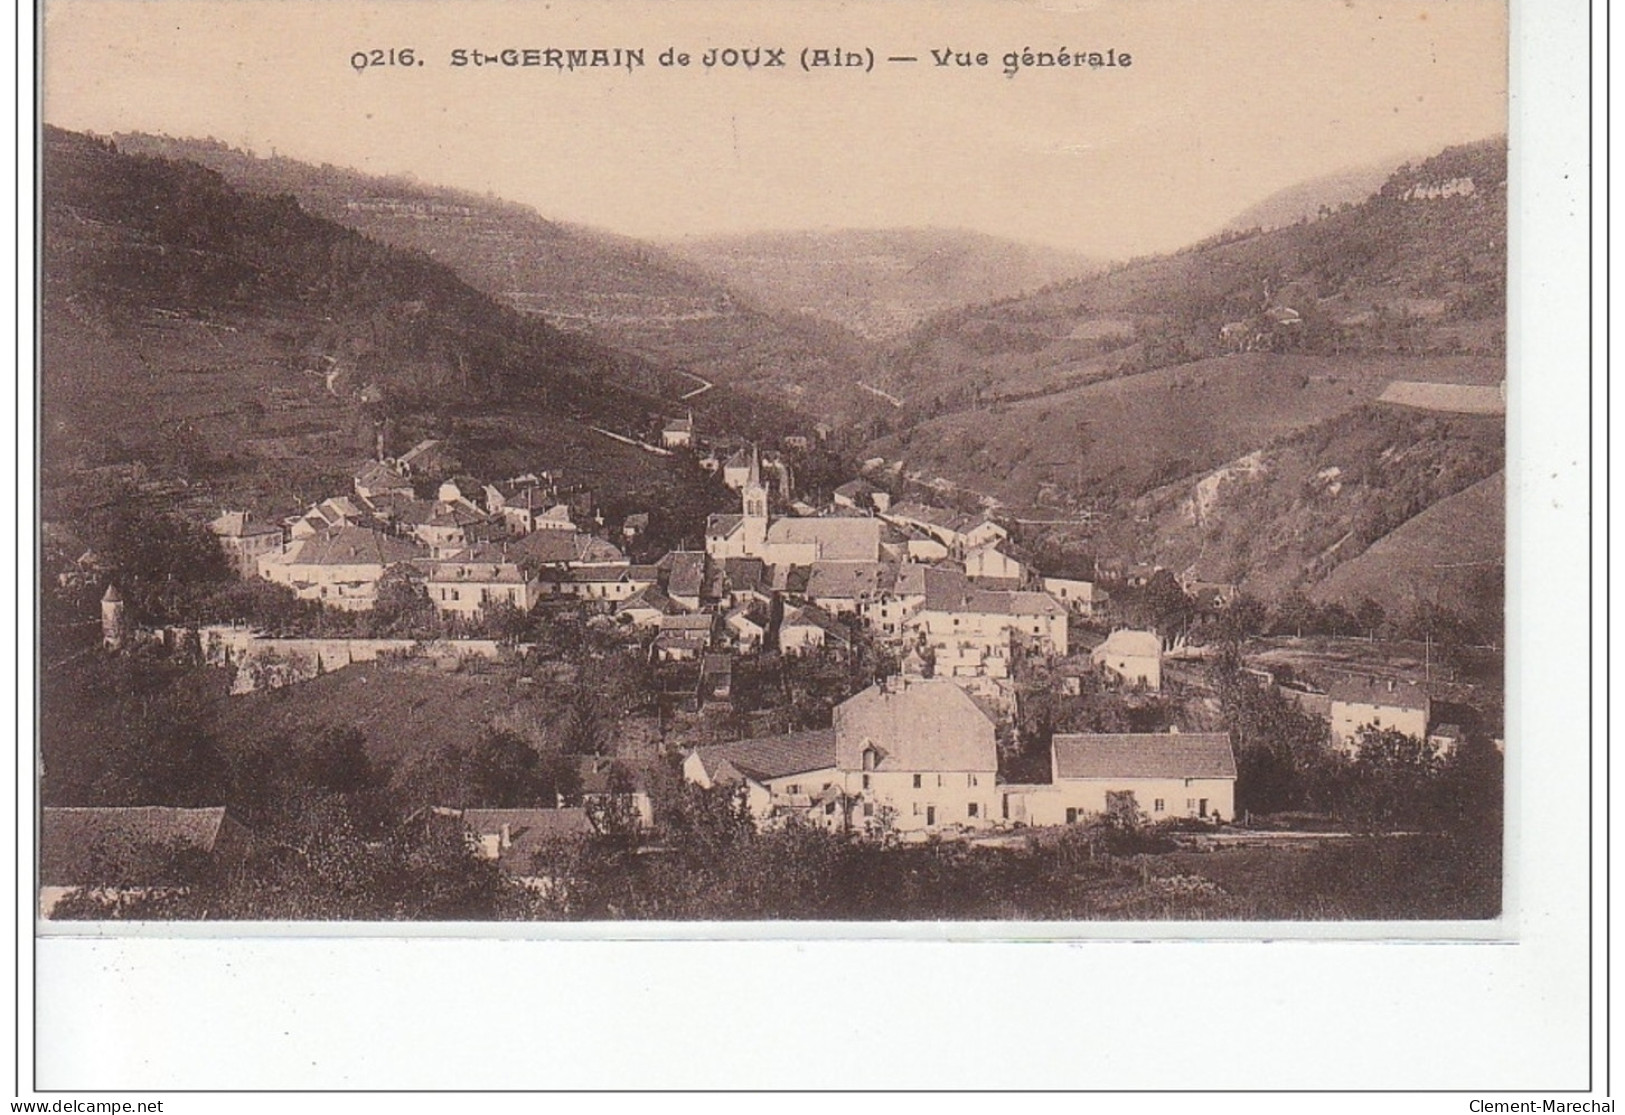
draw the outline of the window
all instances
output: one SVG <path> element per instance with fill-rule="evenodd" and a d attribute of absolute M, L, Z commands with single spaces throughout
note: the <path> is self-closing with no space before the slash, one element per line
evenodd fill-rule
<path fill-rule="evenodd" d="M 912 782 L 913 788 L 917 789 L 922 788 L 922 775 L 914 773 Z"/>
<path fill-rule="evenodd" d="M 936 777 L 937 786 L 940 788 L 944 785 L 943 775 L 939 773 Z"/>
<path fill-rule="evenodd" d="M 862 777 L 862 787 L 865 791 L 871 789 L 871 776 L 866 773 Z"/>
<path fill-rule="evenodd" d="M 916 816 L 920 815 L 921 811 L 920 803 L 914 802 L 912 806 L 912 813 Z"/>
<path fill-rule="evenodd" d="M 871 802 L 865 802 L 863 805 L 863 816 L 869 818 L 874 816 L 874 804 Z"/>
<path fill-rule="evenodd" d="M 824 811 L 826 815 L 834 815 L 836 807 L 834 801 L 826 803 Z"/>
<path fill-rule="evenodd" d="M 967 776 L 967 787 L 974 787 L 978 786 L 978 780 L 976 774 L 970 772 Z"/>
<path fill-rule="evenodd" d="M 1187 811 L 1194 811 L 1197 804 L 1197 799 L 1193 798 L 1188 798 L 1187 800 L 1186 807 Z"/>
<path fill-rule="evenodd" d="M 976 818 L 978 815 L 978 803 L 972 802 L 967 804 L 967 816 L 970 818 Z"/>
<path fill-rule="evenodd" d="M 1165 800 L 1161 798 L 1155 798 L 1153 805 L 1153 811 L 1156 813 L 1161 813 L 1165 811 Z"/>
<path fill-rule="evenodd" d="M 800 792 L 800 784 L 789 784 L 786 788 L 786 793 L 793 795 Z"/>
<path fill-rule="evenodd" d="M 1078 816 L 1078 810 L 1074 807 L 1067 807 L 1065 817 L 1067 825 L 1076 823 Z"/>

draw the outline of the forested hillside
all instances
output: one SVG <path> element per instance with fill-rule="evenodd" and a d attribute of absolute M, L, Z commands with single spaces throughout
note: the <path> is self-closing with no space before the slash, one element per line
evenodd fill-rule
<path fill-rule="evenodd" d="M 879 357 L 877 348 L 834 322 L 769 306 L 652 244 L 548 220 L 530 208 L 495 198 L 283 158 L 260 158 L 213 141 L 120 134 L 120 149 L 188 159 L 213 169 L 239 190 L 262 195 L 289 194 L 308 210 L 380 242 L 423 253 L 451 267 L 465 282 L 511 307 L 567 331 L 643 357 L 666 372 L 657 389 L 673 396 L 693 391 L 705 380 L 737 388 L 772 404 L 832 418 L 869 412 L 875 403 L 851 387 Z M 722 394 L 707 392 L 690 400 L 703 413 L 726 402 Z"/>
<path fill-rule="evenodd" d="M 395 453 L 422 436 L 440 436 L 477 455 L 479 439 L 459 437 L 468 423 L 500 423 L 506 449 L 566 457 L 576 480 L 615 473 L 631 491 L 654 484 L 669 468 L 655 458 L 587 431 L 588 422 L 641 435 L 658 428 L 668 401 L 637 386 L 658 386 L 658 374 L 638 358 L 564 332 L 494 301 L 427 256 L 387 246 L 307 212 L 293 198 L 240 194 L 213 172 L 189 163 L 123 153 L 105 141 L 49 128 L 45 141 L 43 415 L 48 433 L 43 458 L 49 515 L 55 491 L 105 472 L 194 488 L 235 490 L 250 502 L 282 509 L 347 486 L 348 466 L 373 452 L 380 435 Z"/>

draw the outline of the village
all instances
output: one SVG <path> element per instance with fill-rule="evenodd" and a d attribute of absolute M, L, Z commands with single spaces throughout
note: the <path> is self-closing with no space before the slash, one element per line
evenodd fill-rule
<path fill-rule="evenodd" d="M 525 635 L 567 617 L 643 663 L 645 692 L 577 761 L 571 793 L 519 807 L 491 802 L 427 805 L 436 822 L 460 828 L 470 850 L 522 885 L 549 886 L 537 865 L 557 842 L 628 835 L 658 845 L 664 823 L 652 789 L 663 770 L 697 790 L 727 796 L 760 832 L 810 828 L 889 846 L 948 840 L 998 847 L 1013 835 L 1110 823 L 1175 832 L 1183 845 L 1209 848 L 1271 836 L 1248 830 L 1236 783 L 1260 772 L 1241 763 L 1209 676 L 1221 644 L 1245 639 L 1228 614 L 1236 587 L 1184 580 L 1153 565 L 1095 559 L 1092 570 L 1036 568 L 990 512 L 971 513 L 892 496 L 879 474 L 848 479 L 815 506 L 795 489 L 793 461 L 812 439 L 790 437 L 780 449 L 699 436 L 692 415 L 665 423 L 660 449 L 688 457 L 737 495 L 738 510 L 710 514 L 700 547 L 631 560 L 650 516 L 635 512 L 608 530 L 589 493 L 563 489 L 547 474 L 496 480 L 444 473 L 441 445 L 432 439 L 357 466 L 351 491 L 335 493 L 283 522 L 260 522 L 243 510 L 224 510 L 207 525 L 231 570 L 245 582 L 272 584 L 325 617 L 407 611 L 427 618 L 408 633 L 288 635 L 240 623 L 142 626 L 132 621 L 116 582 L 101 595 L 102 654 L 190 649 L 200 662 L 233 672 L 233 696 L 300 686 L 363 663 L 412 661 L 451 671 L 546 657 Z M 1324 687 L 1235 659 L 1230 674 L 1320 724 L 1327 753 L 1353 764 L 1369 734 L 1412 741 L 1430 763 L 1447 761 L 1465 734 L 1423 687 L 1395 676 L 1334 676 Z M 43 825 L 44 910 L 95 879 L 88 849 L 181 844 L 209 858 L 242 854 L 254 837 L 221 806 L 45 807 Z M 764 678 L 788 691 L 796 671 L 822 671 L 821 705 L 793 716 Z M 1145 602 L 1158 587 L 1188 610 L 1178 633 L 1159 628 Z"/>

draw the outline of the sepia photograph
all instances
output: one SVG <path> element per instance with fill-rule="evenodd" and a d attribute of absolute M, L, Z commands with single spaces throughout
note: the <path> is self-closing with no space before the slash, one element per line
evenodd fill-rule
<path fill-rule="evenodd" d="M 978 923 L 1089 927 L 1362 926 L 1366 936 L 1493 935 L 1503 923 L 1518 831 L 1504 822 L 1520 720 L 1509 714 L 1509 451 L 1508 246 L 1509 14 L 1499 0 L 1064 0 L 1033 4 L 421 3 L 46 0 L 41 15 L 34 913 L 41 936 L 177 923 L 459 923 L 533 933 L 535 923 Z"/>

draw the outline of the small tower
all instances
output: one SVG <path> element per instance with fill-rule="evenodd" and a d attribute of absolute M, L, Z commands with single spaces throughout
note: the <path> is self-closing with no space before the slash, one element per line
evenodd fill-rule
<path fill-rule="evenodd" d="M 753 445 L 747 479 L 741 490 L 743 521 L 742 529 L 744 551 L 747 556 L 764 557 L 768 522 L 768 490 L 762 482 L 760 464 L 757 452 Z"/>
<path fill-rule="evenodd" d="M 101 600 L 101 617 L 104 648 L 113 651 L 122 650 L 127 632 L 125 604 L 121 595 L 115 586 L 110 584 Z"/>

